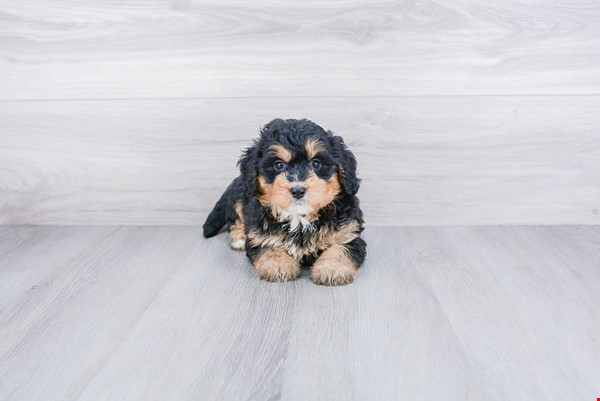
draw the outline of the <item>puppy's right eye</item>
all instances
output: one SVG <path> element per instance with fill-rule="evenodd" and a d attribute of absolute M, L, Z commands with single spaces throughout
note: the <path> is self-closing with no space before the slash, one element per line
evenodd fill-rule
<path fill-rule="evenodd" d="M 281 172 L 285 170 L 287 166 L 286 165 L 283 161 L 279 160 L 278 160 L 274 163 L 273 167 L 277 172 Z"/>

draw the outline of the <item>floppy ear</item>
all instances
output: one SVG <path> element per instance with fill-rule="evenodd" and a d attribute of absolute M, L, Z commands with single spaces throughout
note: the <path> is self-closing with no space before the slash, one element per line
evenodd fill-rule
<path fill-rule="evenodd" d="M 339 162 L 338 166 L 340 179 L 341 179 L 345 192 L 350 195 L 354 195 L 358 192 L 360 185 L 360 179 L 358 179 L 356 175 L 357 163 L 353 153 L 349 150 L 347 148 L 343 141 L 343 138 L 339 136 L 333 136 L 332 138 L 334 151 L 336 151 Z"/>
<path fill-rule="evenodd" d="M 241 173 L 244 191 L 248 197 L 256 196 L 256 182 L 258 175 L 258 165 L 259 153 L 257 140 L 253 145 L 244 151 L 237 164 L 239 166 Z"/>

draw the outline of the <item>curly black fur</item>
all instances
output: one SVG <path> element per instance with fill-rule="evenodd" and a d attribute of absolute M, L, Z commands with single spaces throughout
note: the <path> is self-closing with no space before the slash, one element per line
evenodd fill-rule
<path fill-rule="evenodd" d="M 323 228 L 332 232 L 351 223 L 358 227 L 357 236 L 350 242 L 344 244 L 347 254 L 357 267 L 361 265 L 366 255 L 366 243 L 358 236 L 363 229 L 362 213 L 356 195 L 361 185 L 356 173 L 357 164 L 354 155 L 348 150 L 341 137 L 335 135 L 309 120 L 276 119 L 265 125 L 252 145 L 244 151 L 238 163 L 241 173 L 229 186 L 223 194 L 208 217 L 203 227 L 205 237 L 211 237 L 217 234 L 224 225 L 230 228 L 242 217 L 246 236 L 251 232 L 267 235 L 277 235 L 300 249 Z M 284 174 L 289 181 L 302 182 L 311 172 L 326 181 L 337 175 L 342 188 L 332 201 L 318 212 L 309 227 L 300 226 L 292 230 L 289 222 L 275 217 L 272 210 L 259 201 L 260 187 L 257 180 L 260 176 L 268 184 L 272 184 L 278 174 Z M 294 153 L 284 173 L 276 171 L 274 164 L 279 159 L 271 150 L 271 145 L 280 145 Z M 326 147 L 318 153 L 319 168 L 315 170 L 308 157 L 305 146 L 310 137 L 317 139 Z M 255 246 L 246 238 L 246 254 L 253 262 L 263 250 L 261 246 Z M 319 256 L 322 251 L 302 256 L 300 262 L 304 265 L 311 265 Z M 243 216 L 239 216 L 235 208 L 239 202 L 243 208 Z"/>

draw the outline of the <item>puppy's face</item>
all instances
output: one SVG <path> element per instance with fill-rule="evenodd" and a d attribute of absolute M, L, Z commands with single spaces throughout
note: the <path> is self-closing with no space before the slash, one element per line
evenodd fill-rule
<path fill-rule="evenodd" d="M 324 141 L 314 136 L 308 136 L 303 143 L 285 145 L 278 142 L 273 142 L 269 144 L 259 163 L 259 172 L 257 180 L 258 198 L 262 205 L 270 208 L 274 217 L 281 221 L 291 220 L 308 221 L 314 220 L 317 216 L 318 211 L 331 203 L 341 191 L 341 185 L 335 160 Z"/>
<path fill-rule="evenodd" d="M 359 181 L 356 177 L 356 162 L 351 152 L 347 150 L 341 137 L 334 135 L 309 120 L 283 120 L 277 119 L 266 125 L 261 132 L 261 136 L 254 146 L 248 149 L 239 161 L 246 188 L 249 197 L 255 196 L 263 206 L 269 208 L 273 216 L 281 222 L 290 221 L 290 228 L 295 229 L 300 223 L 304 227 L 317 218 L 320 210 L 329 205 L 342 193 L 353 195 L 358 191 Z"/>

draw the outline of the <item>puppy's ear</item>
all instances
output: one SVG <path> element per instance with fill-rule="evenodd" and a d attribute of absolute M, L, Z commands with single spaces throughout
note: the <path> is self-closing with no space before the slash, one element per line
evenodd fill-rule
<path fill-rule="evenodd" d="M 343 138 L 339 136 L 332 136 L 333 148 L 337 155 L 339 162 L 338 167 L 340 176 L 345 192 L 350 195 L 354 195 L 358 192 L 360 185 L 360 179 L 358 179 L 356 174 L 357 164 L 356 160 L 352 152 L 348 150 L 343 141 Z"/>
<path fill-rule="evenodd" d="M 254 141 L 253 145 L 244 151 L 237 164 L 240 168 L 244 190 L 248 197 L 256 196 L 256 181 L 258 177 L 258 162 L 259 156 L 258 141 Z"/>

